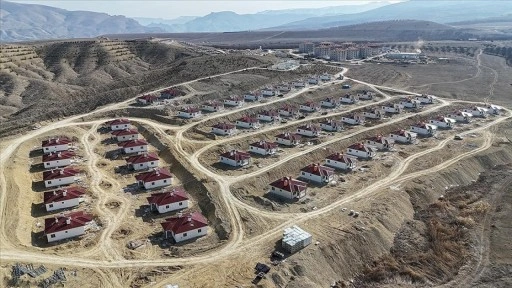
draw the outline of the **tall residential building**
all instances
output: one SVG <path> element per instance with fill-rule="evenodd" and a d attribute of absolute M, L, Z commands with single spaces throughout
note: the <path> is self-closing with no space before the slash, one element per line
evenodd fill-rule
<path fill-rule="evenodd" d="M 337 48 L 330 51 L 330 56 L 331 60 L 338 61 L 345 61 L 347 58 L 347 49 Z"/>
<path fill-rule="evenodd" d="M 314 53 L 314 49 L 315 47 L 314 43 L 310 42 L 306 42 L 299 44 L 299 52 L 301 53 L 312 54 Z"/>
<path fill-rule="evenodd" d="M 347 56 L 346 58 L 347 60 L 356 59 L 360 58 L 359 53 L 359 49 L 357 48 L 351 48 L 347 49 Z"/>
<path fill-rule="evenodd" d="M 316 57 L 329 58 L 330 56 L 331 47 L 329 46 L 319 46 L 314 48 L 314 54 Z"/>

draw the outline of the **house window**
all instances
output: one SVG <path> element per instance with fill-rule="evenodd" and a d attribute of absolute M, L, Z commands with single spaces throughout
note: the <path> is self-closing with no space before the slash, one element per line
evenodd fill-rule
<path fill-rule="evenodd" d="M 64 204 L 66 202 L 62 201 L 61 204 Z"/>
<path fill-rule="evenodd" d="M 187 237 L 187 233 L 183 233 L 183 237 Z"/>
<path fill-rule="evenodd" d="M 155 182 L 152 182 L 151 185 L 155 185 Z"/>
<path fill-rule="evenodd" d="M 327 160 L 327 163 L 331 163 L 331 161 L 329 160 Z"/>
<path fill-rule="evenodd" d="M 154 162 L 151 162 L 151 165 L 154 165 Z"/>
<path fill-rule="evenodd" d="M 163 180 L 163 183 L 167 183 L 167 180 Z"/>
<path fill-rule="evenodd" d="M 144 164 L 139 164 L 139 167 L 142 167 L 143 165 Z"/>
<path fill-rule="evenodd" d="M 302 175 L 305 175 L 305 172 L 301 172 Z"/>
<path fill-rule="evenodd" d="M 169 205 L 166 205 L 166 209 L 170 208 L 169 207 Z"/>
<path fill-rule="evenodd" d="M 133 148 L 130 148 L 130 151 L 133 151 Z"/>
<path fill-rule="evenodd" d="M 351 149 L 349 149 L 349 152 L 353 152 L 353 150 Z"/>
<path fill-rule="evenodd" d="M 49 204 L 49 208 L 53 208 L 53 204 Z"/>
<path fill-rule="evenodd" d="M 202 230 L 200 229 L 198 229 L 198 233 L 201 233 Z"/>
<path fill-rule="evenodd" d="M 68 231 L 65 231 L 65 233 L 68 233 Z"/>
<path fill-rule="evenodd" d="M 275 189 L 275 187 L 273 187 L 270 189 L 274 191 Z"/>
<path fill-rule="evenodd" d="M 182 206 L 183 203 L 181 202 L 179 202 L 179 206 Z"/>
<path fill-rule="evenodd" d="M 47 181 L 47 184 L 52 184 L 52 182 L 51 181 Z"/>
<path fill-rule="evenodd" d="M 51 234 L 50 236 L 51 238 L 55 238 L 55 234 Z"/>

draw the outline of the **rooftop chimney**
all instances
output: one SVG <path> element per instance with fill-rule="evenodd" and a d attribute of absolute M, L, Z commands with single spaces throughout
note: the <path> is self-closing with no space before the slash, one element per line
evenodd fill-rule
<path fill-rule="evenodd" d="M 67 189 L 63 189 L 62 192 L 62 194 L 64 197 L 67 196 Z"/>
<path fill-rule="evenodd" d="M 177 215 L 178 218 L 181 218 L 183 216 L 182 212 L 178 212 Z"/>
<path fill-rule="evenodd" d="M 66 220 L 66 224 L 69 225 L 71 224 L 71 217 L 67 217 Z"/>
<path fill-rule="evenodd" d="M 58 223 L 59 220 L 57 216 L 55 216 L 54 219 L 55 223 Z"/>
<path fill-rule="evenodd" d="M 188 215 L 187 216 L 187 222 L 191 222 L 192 220 L 192 215 L 190 214 Z"/>
<path fill-rule="evenodd" d="M 59 172 L 60 175 L 63 175 L 64 173 L 64 169 L 60 169 Z"/>

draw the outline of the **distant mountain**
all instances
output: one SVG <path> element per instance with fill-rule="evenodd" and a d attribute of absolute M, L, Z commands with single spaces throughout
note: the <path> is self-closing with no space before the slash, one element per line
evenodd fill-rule
<path fill-rule="evenodd" d="M 430 21 L 442 23 L 465 21 L 495 17 L 504 16 L 512 11 L 512 1 L 434 1 L 436 0 L 429 1 L 413 0 L 389 5 L 357 14 L 315 17 L 283 25 L 269 28 L 266 30 L 292 30 L 317 29 L 356 24 L 368 22 L 404 19 L 410 19 Z"/>
<path fill-rule="evenodd" d="M 141 24 L 145 26 L 163 24 L 168 25 L 172 25 L 183 24 L 190 21 L 195 19 L 199 17 L 197 16 L 182 16 L 175 18 L 171 19 L 157 18 L 133 17 L 132 18 Z"/>
<path fill-rule="evenodd" d="M 137 21 L 123 16 L 112 16 L 104 13 L 100 13 L 84 11 L 70 11 L 42 5 L 23 4 L 8 2 L 2 0 L 0 8 L 0 38 L 1 42 L 23 41 L 45 39 L 72 38 L 89 38 L 104 34 L 131 33 L 141 33 L 160 32 L 164 30 L 158 28 L 153 28 L 140 25 Z"/>
<path fill-rule="evenodd" d="M 334 6 L 318 8 L 302 8 L 294 9 L 272 10 L 268 10 L 256 13 L 257 14 L 268 14 L 272 15 L 291 14 L 312 14 L 320 16 L 325 15 L 337 15 L 348 14 L 359 13 L 374 9 L 385 6 L 391 4 L 391 2 L 385 1 L 378 1 L 365 4 L 353 5 Z"/>

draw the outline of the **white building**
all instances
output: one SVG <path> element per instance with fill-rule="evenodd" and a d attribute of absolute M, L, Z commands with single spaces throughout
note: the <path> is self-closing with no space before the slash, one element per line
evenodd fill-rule
<path fill-rule="evenodd" d="M 316 112 L 319 110 L 319 106 L 315 102 L 309 101 L 305 103 L 300 105 L 299 110 L 304 112 L 313 113 L 311 112 Z"/>
<path fill-rule="evenodd" d="M 429 123 L 441 128 L 449 129 L 453 128 L 454 125 L 456 121 L 455 119 L 449 118 L 443 116 L 439 116 L 434 119 L 430 120 Z"/>
<path fill-rule="evenodd" d="M 107 125 L 112 131 L 129 129 L 130 127 L 130 120 L 123 118 L 119 118 L 121 119 L 116 119 L 112 121 L 107 123 Z"/>
<path fill-rule="evenodd" d="M 214 101 L 210 101 L 205 103 L 201 106 L 201 110 L 208 112 L 218 112 L 224 110 L 224 105 L 220 103 Z"/>
<path fill-rule="evenodd" d="M 69 167 L 68 168 L 58 169 L 46 171 L 43 172 L 43 179 L 46 188 L 67 185 L 75 182 L 75 180 L 79 174 L 79 170 Z"/>
<path fill-rule="evenodd" d="M 324 121 L 320 122 L 320 128 L 323 130 L 331 132 L 338 132 L 343 130 L 343 126 L 342 122 L 334 120 L 335 119 L 327 119 Z"/>
<path fill-rule="evenodd" d="M 434 102 L 434 97 L 431 95 L 421 94 L 423 95 L 415 97 L 416 100 L 420 101 L 421 104 L 433 104 Z"/>
<path fill-rule="evenodd" d="M 54 191 L 44 192 L 43 201 L 44 206 L 45 204 L 46 211 L 50 212 L 51 211 L 63 209 L 78 206 L 84 199 L 85 189 L 81 187 L 74 186 L 72 187 L 68 187 Z"/>
<path fill-rule="evenodd" d="M 244 99 L 238 96 L 232 96 L 229 98 L 224 100 L 224 105 L 227 106 L 236 107 L 240 107 L 244 105 Z"/>
<path fill-rule="evenodd" d="M 335 107 L 339 106 L 339 102 L 334 98 L 333 97 L 329 97 L 321 101 L 320 105 L 323 107 L 330 108 L 337 108 Z"/>
<path fill-rule="evenodd" d="M 280 84 L 282 85 L 278 85 L 277 88 L 279 92 L 284 92 L 284 93 L 292 91 L 291 90 L 291 86 L 288 84 Z"/>
<path fill-rule="evenodd" d="M 503 107 L 497 105 L 491 104 L 485 109 L 488 109 L 487 113 L 488 112 L 490 114 L 497 115 L 501 114 L 501 112 L 503 109 Z"/>
<path fill-rule="evenodd" d="M 265 97 L 271 97 L 276 95 L 276 90 L 272 89 L 274 88 L 267 88 L 269 87 L 265 88 L 261 90 L 261 94 Z"/>
<path fill-rule="evenodd" d="M 394 142 L 395 142 L 392 138 L 388 138 L 381 136 L 383 135 L 378 135 L 376 136 L 375 136 L 365 140 L 365 144 L 369 146 L 375 147 L 379 150 L 387 150 L 394 146 Z"/>
<path fill-rule="evenodd" d="M 415 133 L 403 130 L 398 130 L 391 133 L 390 132 L 389 138 L 396 140 L 394 141 L 396 142 L 406 144 L 410 144 L 415 143 L 417 138 L 417 134 Z"/>
<path fill-rule="evenodd" d="M 366 90 L 361 91 L 363 92 L 357 94 L 357 97 L 362 100 L 373 100 L 373 99 L 375 95 L 374 93 Z"/>
<path fill-rule="evenodd" d="M 88 224 L 93 220 L 93 216 L 85 213 L 82 211 L 71 213 L 65 215 L 48 218 L 45 219 L 45 224 L 44 233 L 47 237 L 48 243 L 75 237 L 85 234 L 85 231 Z"/>
<path fill-rule="evenodd" d="M 245 152 L 235 150 L 231 150 L 220 155 L 220 157 L 219 161 L 222 163 L 235 167 L 241 167 L 249 165 L 251 158 L 250 154 Z"/>
<path fill-rule="evenodd" d="M 298 111 L 295 107 L 288 105 L 286 105 L 278 109 L 279 116 L 280 115 L 284 117 L 291 117 L 295 116 L 298 112 Z"/>
<path fill-rule="evenodd" d="M 121 130 L 113 131 L 112 134 L 115 139 L 119 142 L 134 140 L 138 139 L 139 135 L 137 129 L 124 129 L 126 130 Z"/>
<path fill-rule="evenodd" d="M 45 154 L 51 153 L 54 152 L 65 151 L 69 150 L 72 142 L 69 138 L 65 137 L 59 137 L 55 138 L 51 138 L 47 140 L 43 140 L 42 143 L 42 149 Z"/>
<path fill-rule="evenodd" d="M 261 101 L 263 99 L 263 95 L 260 93 L 255 92 L 251 92 L 244 95 L 244 99 L 246 102 L 250 102 Z"/>
<path fill-rule="evenodd" d="M 120 146 L 124 154 L 139 153 L 147 152 L 148 150 L 148 143 L 146 140 L 142 139 L 136 139 L 138 140 L 133 140 L 119 143 L 118 146 Z"/>
<path fill-rule="evenodd" d="M 236 133 L 236 129 L 235 125 L 230 124 L 226 123 L 218 123 L 212 127 L 212 131 L 211 132 L 217 135 L 226 136 L 232 135 Z"/>
<path fill-rule="evenodd" d="M 475 107 L 466 108 L 461 111 L 472 114 L 473 117 L 479 117 L 483 118 L 487 117 L 487 113 L 488 111 L 487 109 L 482 107 L 474 106 Z"/>
<path fill-rule="evenodd" d="M 244 116 L 236 121 L 236 126 L 241 128 L 252 129 L 256 129 L 260 128 L 260 124 L 258 119 L 257 118 L 253 118 L 248 116 Z"/>
<path fill-rule="evenodd" d="M 159 163 L 159 159 L 157 155 L 154 153 L 142 153 L 144 154 L 135 155 L 130 157 L 126 159 L 127 165 L 129 167 L 132 169 L 137 171 L 152 168 L 158 167 Z"/>
<path fill-rule="evenodd" d="M 168 238 L 172 237 L 176 243 L 188 240 L 207 235 L 208 229 L 208 221 L 203 215 L 198 212 L 184 214 L 178 213 L 178 215 L 170 218 L 167 218 L 165 222 L 161 223 L 162 229 L 163 227 L 165 237 Z"/>
<path fill-rule="evenodd" d="M 470 113 L 461 111 L 455 111 L 447 115 L 448 118 L 451 118 L 456 120 L 457 122 L 468 123 L 471 121 L 471 117 L 474 116 Z"/>
<path fill-rule="evenodd" d="M 43 166 L 46 169 L 58 167 L 62 167 L 66 166 L 71 165 L 72 161 L 75 156 L 75 153 L 71 151 L 60 151 L 55 153 L 45 154 L 42 157 Z"/>
<path fill-rule="evenodd" d="M 276 142 L 279 144 L 287 146 L 295 146 L 299 144 L 300 144 L 301 135 L 290 133 L 287 132 L 287 133 L 280 134 L 276 136 Z"/>
<path fill-rule="evenodd" d="M 403 105 L 399 104 L 391 104 L 392 103 L 382 106 L 382 110 L 388 113 L 398 114 L 402 112 L 404 107 Z"/>
<path fill-rule="evenodd" d="M 301 169 L 300 176 L 301 177 L 299 178 L 318 183 L 328 183 L 334 180 L 334 169 L 318 164 L 311 164 Z"/>
<path fill-rule="evenodd" d="M 342 103 L 351 104 L 355 104 L 359 100 L 357 96 L 358 95 L 347 94 L 345 95 L 340 97 L 340 102 Z"/>
<path fill-rule="evenodd" d="M 279 113 L 275 110 L 264 110 L 259 112 L 258 111 L 257 119 L 261 121 L 267 122 L 271 122 L 280 121 L 281 118 L 280 117 Z"/>
<path fill-rule="evenodd" d="M 293 200 L 303 198 L 306 194 L 307 187 L 307 183 L 294 179 L 290 177 L 283 177 L 271 183 L 270 182 L 270 186 L 269 193 L 280 197 L 289 200 Z"/>
<path fill-rule="evenodd" d="M 357 114 L 350 114 L 352 115 L 342 116 L 341 121 L 350 125 L 360 125 L 364 123 L 365 121 L 365 120 L 364 116 Z"/>
<path fill-rule="evenodd" d="M 301 80 L 297 80 L 292 82 L 292 86 L 296 88 L 304 88 L 306 85 L 305 81 Z"/>
<path fill-rule="evenodd" d="M 417 109 L 421 107 L 421 102 L 417 100 L 410 98 L 404 98 L 403 100 L 402 98 L 399 104 L 406 108 L 412 108 Z"/>
<path fill-rule="evenodd" d="M 350 170 L 355 169 L 357 165 L 357 161 L 355 157 L 352 157 L 342 153 L 336 153 L 329 155 L 325 160 L 325 165 L 335 168 L 345 170 Z"/>
<path fill-rule="evenodd" d="M 163 168 L 156 168 L 148 172 L 142 173 L 136 176 L 137 183 L 141 186 L 148 190 L 171 185 L 172 183 L 173 176 L 167 169 Z"/>
<path fill-rule="evenodd" d="M 319 135 L 320 129 L 319 127 L 311 124 L 307 124 L 305 125 L 299 126 L 296 133 L 303 136 L 310 137 L 316 137 Z"/>
<path fill-rule="evenodd" d="M 357 143 L 352 145 L 347 148 L 347 154 L 363 159 L 369 159 L 374 158 L 376 154 L 374 150 L 371 146 L 366 145 L 362 143 Z"/>
<path fill-rule="evenodd" d="M 411 126 L 411 131 L 423 136 L 433 136 L 435 135 L 437 131 L 437 125 L 427 124 L 423 122 L 421 122 Z"/>
<path fill-rule="evenodd" d="M 288 252 L 292 254 L 304 248 L 312 243 L 312 235 L 300 228 L 296 225 L 284 229 L 282 241 L 282 248 Z"/>
<path fill-rule="evenodd" d="M 178 117 L 188 119 L 200 117 L 202 115 L 200 109 L 193 107 L 182 108 L 178 113 Z"/>
<path fill-rule="evenodd" d="M 260 140 L 260 141 L 250 144 L 249 148 L 249 152 L 250 152 L 266 156 L 267 155 L 272 155 L 276 153 L 277 152 L 278 144 L 276 143 L 263 140 Z"/>
<path fill-rule="evenodd" d="M 362 113 L 365 118 L 376 119 L 382 119 L 385 113 L 384 111 L 376 108 L 372 108 L 374 109 L 370 109 L 366 111 L 365 111 Z"/>
<path fill-rule="evenodd" d="M 309 77 L 308 80 L 308 84 L 313 85 L 317 85 L 319 82 L 319 78 L 315 77 Z"/>
<path fill-rule="evenodd" d="M 140 104 L 143 105 L 147 105 L 159 103 L 158 97 L 157 96 L 148 94 L 149 95 L 145 95 L 138 97 L 136 101 Z"/>
<path fill-rule="evenodd" d="M 169 212 L 188 208 L 189 204 L 189 197 L 185 190 L 181 188 L 173 188 L 171 190 L 159 193 L 152 194 L 151 197 L 147 197 L 148 202 L 152 210 L 156 211 L 160 214 L 168 213 Z"/>
<path fill-rule="evenodd" d="M 330 81 L 331 79 L 331 75 L 327 74 L 323 74 L 320 76 L 320 80 L 325 81 Z"/>

